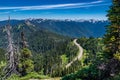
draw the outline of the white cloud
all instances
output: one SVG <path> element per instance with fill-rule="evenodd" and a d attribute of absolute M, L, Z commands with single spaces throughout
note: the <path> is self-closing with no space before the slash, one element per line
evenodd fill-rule
<path fill-rule="evenodd" d="M 9 14 L 10 12 L 11 11 L 8 11 L 4 12 L 0 12 L 0 14 Z"/>
<path fill-rule="evenodd" d="M 95 6 L 102 5 L 102 2 L 104 1 L 99 0 L 101 1 L 97 1 L 86 3 L 76 3 L 62 4 L 48 5 L 32 6 L 27 6 L 13 7 L 0 7 L 0 10 L 11 10 L 15 11 L 24 10 L 36 10 L 49 9 L 60 9 L 71 8 L 75 8 L 88 7 Z"/>
<path fill-rule="evenodd" d="M 105 4 L 101 4 L 93 5 L 95 4 L 86 5 L 74 6 L 68 7 L 64 7 L 65 9 L 74 8 L 85 8 L 97 6 L 110 5 L 110 3 L 103 3 Z"/>

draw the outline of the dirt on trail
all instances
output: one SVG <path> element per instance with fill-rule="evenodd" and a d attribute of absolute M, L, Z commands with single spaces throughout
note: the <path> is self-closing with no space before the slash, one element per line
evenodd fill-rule
<path fill-rule="evenodd" d="M 78 54 L 71 62 L 66 65 L 66 68 L 70 67 L 72 63 L 73 63 L 77 60 L 81 60 L 83 53 L 83 49 L 80 45 L 80 44 L 77 43 L 77 39 L 74 39 L 73 43 L 79 48 L 79 50 Z"/>
<path fill-rule="evenodd" d="M 57 77 L 59 78 L 55 78 L 45 79 L 29 79 L 32 80 L 61 80 L 61 78 Z"/>

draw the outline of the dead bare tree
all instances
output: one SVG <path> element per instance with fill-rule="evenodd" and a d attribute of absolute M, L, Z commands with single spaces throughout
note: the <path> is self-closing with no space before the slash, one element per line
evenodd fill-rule
<path fill-rule="evenodd" d="M 24 32 L 22 30 L 21 35 L 21 39 L 22 43 L 21 41 L 22 45 L 22 48 L 27 48 L 28 46 L 26 41 Z"/>
<path fill-rule="evenodd" d="M 14 46 L 16 45 L 13 44 L 12 36 L 10 31 L 11 31 L 10 21 L 10 17 L 9 16 L 8 25 L 6 27 L 7 36 L 8 42 L 8 46 L 6 56 L 7 64 L 4 70 L 5 74 L 5 77 L 4 75 L 3 80 L 5 80 L 5 79 L 13 74 L 18 74 L 17 67 L 18 69 L 18 60 L 19 62 L 18 58 L 19 60 L 18 56 L 19 58 L 18 53 L 18 48 Z"/>

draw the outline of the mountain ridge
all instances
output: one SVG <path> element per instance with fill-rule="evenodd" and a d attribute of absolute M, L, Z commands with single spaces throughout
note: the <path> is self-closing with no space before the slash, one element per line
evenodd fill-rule
<path fill-rule="evenodd" d="M 88 20 L 81 19 L 77 20 L 65 19 L 65 20 L 49 19 L 43 19 L 41 18 L 37 19 L 33 19 L 29 18 L 31 19 L 19 20 L 11 20 L 11 26 L 15 26 L 16 25 L 25 23 L 28 26 L 32 26 L 37 28 L 50 30 L 52 32 L 56 32 L 54 33 L 60 34 L 65 36 L 74 37 L 92 37 L 90 36 L 97 37 L 102 37 L 105 32 L 105 28 L 104 25 L 105 27 L 108 23 L 108 21 L 106 20 L 96 20 L 92 19 Z M 7 22 L 7 20 L 3 21 L 0 21 L 0 26 L 5 26 Z"/>

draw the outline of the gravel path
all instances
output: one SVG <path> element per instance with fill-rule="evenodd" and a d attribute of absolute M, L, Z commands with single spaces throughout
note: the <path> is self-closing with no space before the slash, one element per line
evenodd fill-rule
<path fill-rule="evenodd" d="M 79 52 L 77 57 L 74 58 L 71 62 L 66 65 L 66 68 L 70 67 L 72 63 L 73 63 L 77 60 L 81 60 L 83 53 L 83 49 L 80 45 L 80 44 L 77 43 L 77 39 L 74 39 L 73 43 L 79 48 Z"/>

